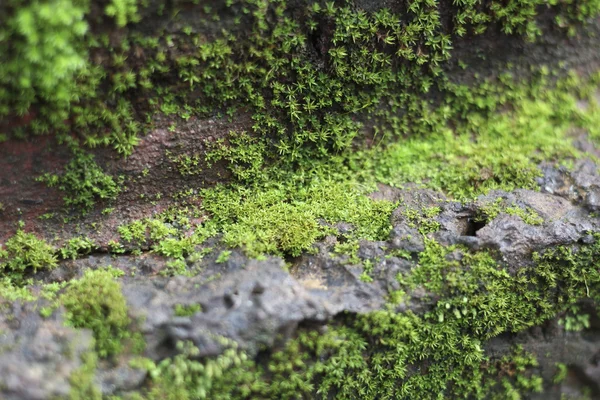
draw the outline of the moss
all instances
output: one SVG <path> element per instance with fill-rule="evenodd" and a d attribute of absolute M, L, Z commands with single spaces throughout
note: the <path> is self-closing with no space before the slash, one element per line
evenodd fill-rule
<path fill-rule="evenodd" d="M 2 3 L 0 10 L 2 17 L 0 32 L 0 51 L 6 59 L 0 67 L 0 116 L 5 117 L 14 112 L 21 116 L 25 115 L 33 104 L 46 103 L 52 107 L 63 108 L 72 101 L 75 84 L 74 77 L 87 65 L 87 56 L 83 46 L 87 25 L 83 18 L 87 8 L 87 1 L 71 0 L 36 0 L 30 1 L 10 0 Z"/>
<path fill-rule="evenodd" d="M 203 208 L 211 213 L 217 225 L 223 232 L 223 241 L 231 247 L 243 246 L 249 255 L 256 256 L 266 253 L 297 256 L 303 251 L 309 250 L 315 241 L 329 232 L 337 231 L 319 221 L 331 224 L 343 221 L 354 225 L 352 236 L 374 240 L 386 237 L 390 230 L 389 217 L 394 204 L 384 201 L 373 201 L 365 195 L 366 190 L 352 183 L 343 183 L 316 180 L 302 188 L 282 183 L 279 187 L 262 189 L 250 189 L 239 186 L 231 188 L 220 187 L 203 191 Z"/>
<path fill-rule="evenodd" d="M 0 266 L 4 271 L 17 277 L 21 276 L 27 269 L 31 268 L 35 272 L 39 269 L 54 269 L 58 264 L 58 260 L 55 254 L 55 249 L 45 241 L 36 237 L 34 234 L 24 232 L 21 228 L 12 237 L 8 239 L 3 248 L 0 248 Z"/>
<path fill-rule="evenodd" d="M 138 10 L 137 6 L 138 0 L 111 0 L 110 3 L 106 6 L 105 11 L 106 15 L 114 18 L 118 27 L 123 27 L 130 22 L 139 22 L 140 18 L 138 14 Z"/>
<path fill-rule="evenodd" d="M 565 315 L 558 321 L 559 325 L 564 326 L 565 331 L 581 331 L 590 328 L 590 315 L 586 313 L 581 312 L 579 305 L 571 305 L 568 309 Z"/>
<path fill-rule="evenodd" d="M 123 348 L 123 340 L 130 337 L 129 329 L 131 321 L 127 314 L 127 305 L 121 290 L 121 285 L 114 278 L 114 271 L 107 269 L 87 270 L 81 279 L 71 281 L 59 301 L 66 307 L 68 323 L 74 327 L 92 329 L 96 343 L 96 350 L 101 357 L 106 357 L 119 353 Z"/>
<path fill-rule="evenodd" d="M 215 261 L 217 263 L 224 263 L 228 261 L 232 252 L 227 250 L 225 250 L 221 252 Z"/>
<path fill-rule="evenodd" d="M 555 384 L 559 384 L 565 380 L 567 376 L 568 372 L 568 368 L 566 364 L 562 363 L 556 363 L 557 372 L 553 379 L 553 383 Z"/>
<path fill-rule="evenodd" d="M 62 259 L 75 259 L 83 255 L 89 254 L 91 252 L 97 247 L 90 238 L 84 237 L 74 237 L 76 238 L 69 239 L 63 247 L 59 249 L 59 253 Z"/>
<path fill-rule="evenodd" d="M 144 398 L 151 400 L 157 399 L 178 400 L 207 399 L 216 399 L 245 398 L 260 389 L 265 384 L 258 380 L 258 373 L 250 369 L 255 365 L 253 361 L 249 360 L 247 355 L 237 350 L 235 343 L 225 340 L 223 343 L 231 347 L 215 359 L 208 360 L 204 363 L 194 360 L 199 351 L 190 343 L 179 343 L 178 348 L 181 353 L 172 359 L 167 359 L 156 365 L 152 363 L 145 363 L 153 382 L 151 388 Z"/>
<path fill-rule="evenodd" d="M 17 285 L 8 277 L 3 277 L 0 281 L 0 303 L 5 302 L 13 302 L 19 300 L 27 302 L 34 301 L 36 300 L 36 296 L 31 293 L 30 289 L 26 287 L 21 285 Z"/>
<path fill-rule="evenodd" d="M 427 125 L 427 115 L 418 96 L 434 87 L 449 95 L 453 88 L 444 77 L 441 66 L 450 58 L 454 41 L 465 35 L 480 35 L 490 26 L 499 26 L 508 35 L 519 34 L 533 39 L 542 32 L 536 21 L 541 6 L 550 7 L 560 28 L 572 29 L 574 21 L 583 21 L 599 13 L 600 5 L 597 0 L 576 1 L 568 4 L 545 3 L 540 0 L 483 3 L 479 0 L 470 0 L 459 3 L 416 1 L 394 13 L 385 8 L 367 13 L 348 1 L 334 2 L 310 1 L 292 6 L 283 1 L 266 2 L 253 0 L 230 1 L 218 8 L 204 7 L 205 22 L 233 15 L 234 29 L 204 39 L 184 23 L 180 31 L 165 36 L 160 32 L 151 37 L 129 32 L 117 47 L 104 35 L 87 31 L 86 15 L 89 1 L 83 0 L 37 0 L 31 4 L 21 0 L 11 0 L 5 7 L 6 28 L 0 33 L 0 42 L 9 58 L 3 84 L 4 114 L 8 114 L 14 101 L 21 102 L 18 113 L 25 114 L 32 104 L 57 103 L 56 107 L 43 110 L 27 128 L 37 133 L 77 131 L 82 143 L 90 147 L 112 145 L 120 154 L 129 155 L 139 140 L 138 135 L 145 118 L 135 115 L 128 98 L 134 98 L 145 104 L 138 107 L 188 120 L 192 115 L 234 114 L 240 107 L 249 110 L 254 122 L 251 133 L 233 133 L 229 141 L 230 149 L 215 151 L 213 158 L 230 160 L 233 173 L 240 179 L 251 179 L 261 174 L 260 167 L 281 158 L 287 163 L 304 163 L 309 159 L 330 156 L 350 147 L 362 128 L 352 115 L 369 115 L 385 125 L 392 125 L 395 138 L 409 131 L 408 122 Z M 103 4 L 104 13 L 115 18 L 118 27 L 139 20 L 136 0 L 112 0 Z M 43 42 L 37 38 L 47 36 L 49 25 L 59 40 Z M 93 25 L 101 20 L 96 7 L 88 18 Z M 42 11 L 50 9 L 61 10 L 59 19 Z M 28 90 L 19 101 L 12 93 L 23 93 L 22 85 Z M 174 3 L 171 10 L 176 17 L 180 6 Z M 144 52 L 144 62 L 137 62 L 140 49 Z M 183 51 L 169 52 L 174 45 Z M 190 158 L 183 161 L 186 165 L 195 162 Z M 31 73 L 36 78 L 28 83 Z"/>
<path fill-rule="evenodd" d="M 71 387 L 69 394 L 67 397 L 68 400 L 100 400 L 103 398 L 100 390 L 95 383 L 95 375 L 97 364 L 97 355 L 93 352 L 87 352 L 81 357 L 83 364 L 79 369 L 72 373 L 69 380 Z"/>
<path fill-rule="evenodd" d="M 475 220 L 481 222 L 490 221 L 496 218 L 500 213 L 504 213 L 520 217 L 525 223 L 532 225 L 539 225 L 543 224 L 544 220 L 537 212 L 529 207 L 521 207 L 515 204 L 508 206 L 505 200 L 499 197 L 494 202 L 490 202 L 481 206 L 479 210 L 479 215 L 476 216 Z"/>
<path fill-rule="evenodd" d="M 75 153 L 75 158 L 70 161 L 62 175 L 55 175 L 47 173 L 37 179 L 46 183 L 51 187 L 55 186 L 65 193 L 64 201 L 66 206 L 80 207 L 85 211 L 89 211 L 94 205 L 96 201 L 101 200 L 114 199 L 120 191 L 119 184 L 109 175 L 104 172 L 95 162 L 92 155 L 77 150 Z"/>
<path fill-rule="evenodd" d="M 424 235 L 435 232 L 439 229 L 441 225 L 434 219 L 441 211 L 440 207 L 427 207 L 419 210 L 409 207 L 402 213 L 408 218 L 409 222 L 409 226 L 413 228 L 418 228 L 419 232 Z"/>
<path fill-rule="evenodd" d="M 177 304 L 175 307 L 175 315 L 183 317 L 187 316 L 191 316 L 202 310 L 202 308 L 200 304 L 193 304 L 189 305 Z"/>

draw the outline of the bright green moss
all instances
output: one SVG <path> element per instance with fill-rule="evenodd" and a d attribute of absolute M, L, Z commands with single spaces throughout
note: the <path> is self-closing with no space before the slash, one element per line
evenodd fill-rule
<path fill-rule="evenodd" d="M 215 262 L 218 263 L 224 263 L 228 261 L 230 257 L 232 252 L 228 250 L 223 250 L 216 259 Z"/>
<path fill-rule="evenodd" d="M 187 316 L 191 316 L 202 310 L 202 308 L 200 304 L 192 304 L 188 305 L 178 304 L 176 305 L 175 306 L 175 315 L 183 317 Z"/>
<path fill-rule="evenodd" d="M 491 189 L 511 190 L 515 188 L 535 189 L 537 185 L 535 179 L 540 173 L 537 166 L 540 161 L 563 160 L 578 154 L 567 138 L 570 129 L 578 126 L 585 127 L 592 126 L 586 122 L 585 112 L 579 109 L 576 104 L 578 96 L 574 87 L 569 92 L 564 89 L 545 91 L 539 89 L 505 88 L 504 97 L 494 98 L 491 103 L 482 108 L 474 106 L 487 100 L 489 93 L 500 89 L 484 84 L 481 90 L 471 93 L 469 98 L 461 97 L 457 104 L 472 104 L 474 107 L 463 122 L 459 122 L 453 130 L 446 124 L 456 116 L 450 110 L 459 108 L 451 104 L 442 106 L 428 116 L 432 129 L 427 136 L 411 138 L 390 146 L 374 159 L 377 180 L 399 186 L 407 182 L 417 182 L 424 186 L 442 190 L 459 199 L 472 198 Z M 489 113 L 500 108 L 504 104 L 511 104 L 511 111 Z M 465 88 L 457 88 L 455 93 L 460 93 Z"/>
<path fill-rule="evenodd" d="M 128 330 L 131 323 L 127 313 L 127 306 L 125 298 L 121 292 L 121 285 L 115 279 L 113 271 L 108 269 L 101 269 L 97 270 L 86 270 L 84 275 L 81 279 L 71 281 L 60 299 L 67 311 L 67 320 L 72 327 L 92 329 L 96 343 L 96 349 L 99 356 L 106 357 L 119 353 L 123 347 L 123 340 L 131 336 Z"/>
<path fill-rule="evenodd" d="M 28 287 L 17 285 L 8 277 L 3 277 L 0 281 L 0 304 L 4 301 L 9 302 L 18 301 L 18 300 L 27 302 L 36 300 L 36 297 L 33 295 Z"/>
<path fill-rule="evenodd" d="M 8 239 L 3 248 L 0 248 L 0 267 L 7 273 L 15 273 L 21 275 L 30 267 L 34 272 L 40 269 L 50 269 L 55 268 L 58 264 L 58 260 L 55 254 L 55 249 L 43 240 L 38 238 L 33 233 L 26 233 L 20 229 L 12 237 Z"/>
<path fill-rule="evenodd" d="M 88 254 L 93 251 L 96 247 L 95 243 L 89 238 L 85 237 L 77 237 L 68 240 L 66 244 L 61 248 L 59 249 L 59 253 L 62 259 L 75 259 L 83 255 Z"/>
<path fill-rule="evenodd" d="M 490 221 L 496 218 L 501 213 L 518 216 L 526 223 L 532 225 L 541 225 L 545 220 L 534 210 L 529 207 L 524 208 L 514 204 L 512 206 L 508 206 L 503 198 L 497 198 L 494 202 L 490 202 L 481 206 L 479 209 L 479 215 L 476 216 L 475 220 L 481 222 Z"/>
<path fill-rule="evenodd" d="M 8 0 L 0 6 L 0 52 L 3 56 L 3 61 L 0 66 L 0 116 L 5 117 L 15 112 L 21 116 L 27 114 L 32 105 L 40 104 L 63 109 L 72 101 L 76 83 L 74 79 L 77 73 L 86 68 L 87 56 L 83 46 L 83 39 L 87 29 L 87 24 L 84 20 L 84 15 L 87 10 L 87 1 L 73 0 Z"/>
<path fill-rule="evenodd" d="M 390 231 L 389 216 L 395 205 L 385 201 L 374 201 L 365 196 L 365 190 L 354 183 L 342 183 L 316 180 L 302 188 L 282 184 L 278 187 L 250 189 L 239 186 L 231 188 L 220 187 L 203 191 L 203 207 L 210 212 L 223 234 L 223 239 L 230 247 L 241 246 L 253 257 L 265 253 L 297 256 L 303 251 L 309 250 L 317 239 L 336 230 L 326 225 L 344 221 L 353 225 L 354 229 L 351 235 L 355 237 L 376 240 L 385 238 Z"/>
<path fill-rule="evenodd" d="M 105 11 L 106 15 L 114 18 L 118 27 L 123 27 L 130 22 L 139 22 L 140 18 L 136 11 L 138 11 L 137 6 L 138 0 L 111 0 L 109 4 L 106 6 Z"/>
<path fill-rule="evenodd" d="M 438 207 L 431 207 L 425 208 L 418 210 L 408 207 L 403 213 L 409 220 L 409 226 L 413 228 L 417 228 L 421 234 L 425 235 L 429 233 L 435 232 L 440 229 L 440 224 L 434 219 L 442 210 Z"/>
<path fill-rule="evenodd" d="M 181 353 L 173 358 L 164 360 L 156 365 L 151 362 L 146 362 L 144 367 L 149 370 L 149 374 L 152 379 L 152 386 L 144 398 L 150 400 L 185 400 L 206 399 L 227 400 L 235 398 L 245 398 L 261 389 L 265 384 L 259 380 L 259 374 L 253 369 L 255 365 L 246 354 L 237 350 L 235 344 L 225 340 L 224 343 L 232 347 L 215 359 L 208 360 L 204 363 L 194 360 L 199 351 L 190 343 L 181 343 L 177 346 Z"/>

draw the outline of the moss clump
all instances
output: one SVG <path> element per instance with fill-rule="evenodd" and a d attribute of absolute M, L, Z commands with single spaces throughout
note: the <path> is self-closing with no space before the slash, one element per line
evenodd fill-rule
<path fill-rule="evenodd" d="M 223 232 L 223 240 L 231 247 L 241 246 L 245 248 L 249 255 L 256 256 L 266 253 L 297 256 L 303 251 L 309 250 L 316 239 L 338 231 L 327 225 L 342 221 L 354 225 L 354 230 L 349 235 L 355 237 L 376 240 L 385 238 L 390 230 L 389 215 L 394 207 L 393 203 L 385 201 L 374 201 L 365 196 L 368 191 L 352 182 L 345 183 L 315 180 L 303 187 L 282 184 L 274 188 L 261 188 L 251 189 L 238 186 L 231 188 L 220 187 L 203 191 L 203 207 L 212 214 L 216 224 Z"/>
<path fill-rule="evenodd" d="M 51 269 L 56 267 L 58 263 L 54 248 L 42 239 L 38 239 L 34 234 L 25 232 L 20 229 L 11 237 L 0 250 L 0 268 L 9 273 L 16 273 L 17 277 L 21 276 L 27 269 L 32 268 L 35 273 L 39 269 Z"/>
<path fill-rule="evenodd" d="M 410 227 L 418 229 L 421 234 L 426 235 L 438 231 L 441 225 L 434 218 L 441 213 L 441 209 L 435 205 L 434 207 L 427 207 L 419 210 L 409 207 L 402 213 L 408 218 Z"/>
<path fill-rule="evenodd" d="M 115 19 L 117 26 L 122 27 L 126 25 L 130 22 L 139 22 L 141 17 L 137 14 L 138 10 L 137 5 L 139 0 L 111 0 L 109 4 L 105 7 L 105 14 Z"/>
<path fill-rule="evenodd" d="M 82 355 L 81 357 L 83 364 L 79 369 L 72 373 L 69 380 L 71 386 L 70 391 L 67 397 L 68 400 L 102 400 L 103 397 L 99 388 L 96 386 L 94 381 L 97 364 L 97 355 L 93 352 L 89 352 Z"/>
<path fill-rule="evenodd" d="M 38 298 L 32 294 L 29 288 L 20 285 L 16 285 L 9 277 L 3 277 L 0 281 L 0 304 L 4 301 L 9 302 L 17 301 L 18 300 L 27 302 L 34 301 Z"/>
<path fill-rule="evenodd" d="M 176 316 L 180 316 L 183 317 L 187 316 L 191 316 L 202 310 L 202 308 L 200 304 L 193 304 L 187 305 L 181 304 L 177 304 L 174 309 L 175 313 Z"/>
<path fill-rule="evenodd" d="M 68 240 L 67 242 L 59 251 L 61 258 L 66 259 L 75 259 L 82 255 L 88 254 L 97 247 L 95 244 L 90 238 L 84 237 L 78 237 Z"/>
<path fill-rule="evenodd" d="M 121 292 L 121 285 L 115 279 L 113 271 L 108 269 L 100 269 L 98 270 L 87 270 L 82 278 L 78 280 L 71 281 L 60 299 L 67 311 L 67 319 L 70 325 L 79 328 L 87 328 L 92 330 L 96 341 L 96 348 L 99 355 L 105 357 L 120 353 L 123 347 L 123 339 L 130 337 L 128 330 L 132 320 L 128 317 L 126 300 Z"/>
<path fill-rule="evenodd" d="M 581 110 L 577 105 L 578 98 L 592 98 L 586 91 L 597 86 L 596 77 L 586 84 L 573 74 L 550 90 L 548 71 L 542 68 L 539 72 L 539 80 L 529 85 L 518 84 L 508 75 L 503 76 L 500 84 L 483 83 L 480 87 L 471 89 L 459 86 L 453 88 L 456 98 L 447 98 L 446 103 L 426 116 L 430 131 L 426 136 L 416 136 L 390 146 L 380 154 L 371 153 L 369 158 L 374 160 L 375 177 L 378 181 L 398 186 L 408 182 L 415 182 L 431 188 L 442 190 L 458 199 L 471 199 L 492 189 L 512 190 L 516 188 L 537 189 L 537 184 L 535 179 L 540 173 L 537 165 L 543 161 L 562 162 L 580 154 L 572 145 L 568 135 L 572 128 L 594 129 L 588 115 L 591 110 Z M 510 110 L 498 111 L 509 106 Z"/>
<path fill-rule="evenodd" d="M 54 175 L 47 173 L 37 180 L 47 183 L 51 187 L 55 186 L 65 193 L 64 200 L 66 206 L 80 207 L 85 211 L 89 211 L 94 205 L 96 201 L 101 200 L 114 199 L 120 191 L 119 184 L 109 175 L 104 172 L 96 163 L 92 155 L 80 151 L 76 151 L 75 157 L 70 161 L 62 175 Z"/>
<path fill-rule="evenodd" d="M 244 353 L 236 349 L 236 344 L 223 339 L 224 344 L 230 346 L 224 353 L 215 359 L 211 359 L 204 362 L 193 360 L 200 352 L 190 343 L 179 343 L 178 348 L 181 353 L 173 358 L 164 360 L 157 365 L 150 363 L 146 363 L 145 368 L 149 370 L 149 374 L 152 379 L 152 388 L 143 398 L 150 400 L 178 400 L 217 399 L 226 400 L 236 398 L 246 398 L 259 391 L 266 384 L 261 381 L 259 373 L 254 369 L 255 363 Z"/>
<path fill-rule="evenodd" d="M 9 0 L 0 4 L 0 52 L 3 56 L 4 60 L 0 66 L 0 117 L 5 117 L 14 112 L 21 116 L 26 114 L 33 105 L 46 105 L 54 108 L 65 109 L 73 99 L 76 83 L 74 78 L 87 64 L 87 55 L 83 45 L 87 27 L 84 16 L 87 10 L 87 0 Z"/>

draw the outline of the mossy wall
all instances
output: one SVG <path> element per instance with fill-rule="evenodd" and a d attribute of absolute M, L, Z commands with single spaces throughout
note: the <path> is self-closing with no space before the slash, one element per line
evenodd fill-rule
<path fill-rule="evenodd" d="M 161 124 L 174 134 L 189 120 L 250 118 L 245 129 L 223 135 L 198 154 L 188 149 L 164 156 L 186 181 L 186 190 L 171 197 L 171 208 L 136 221 L 124 221 L 105 250 L 114 254 L 152 252 L 164 257 L 164 275 L 195 275 L 189 260 L 200 260 L 213 249 L 198 249 L 210 238 L 218 238 L 223 248 L 242 248 L 250 258 L 278 255 L 289 259 L 314 250 L 314 243 L 331 235 L 340 241 L 336 252 L 364 265 L 364 281 L 369 283 L 371 260 L 357 260 L 358 240 L 382 241 L 390 237 L 390 214 L 401 203 L 367 197 L 381 182 L 396 187 L 415 185 L 439 190 L 462 202 L 492 190 L 537 189 L 541 161 L 565 166 L 586 155 L 567 140 L 574 128 L 585 130 L 596 144 L 599 136 L 598 74 L 583 76 L 560 65 L 535 65 L 524 77 L 507 68 L 485 80 L 473 72 L 470 85 L 460 84 L 446 72 L 452 62 L 468 73 L 473 66 L 454 56 L 454 48 L 481 37 L 533 43 L 547 33 L 577 39 L 582 25 L 598 17 L 599 1 L 415 1 L 384 7 L 377 2 L 229 0 L 225 2 L 39 1 L 12 0 L 1 5 L 0 52 L 9 56 L 0 67 L 0 141 L 36 141 L 39 135 L 51 135 L 73 155 L 61 171 L 49 171 L 37 180 L 63 191 L 66 209 L 56 210 L 68 228 L 84 213 L 102 209 L 109 215 L 127 178 L 106 172 L 93 156 L 99 147 L 120 158 L 132 155 L 147 133 Z M 390 294 L 388 309 L 363 315 L 340 315 L 325 333 L 307 330 L 263 360 L 254 360 L 227 340 L 228 351 L 216 359 L 196 360 L 198 350 L 188 343 L 178 344 L 178 355 L 158 362 L 138 358 L 136 365 L 150 373 L 143 389 L 122 396 L 135 399 L 334 398 L 521 398 L 549 387 L 535 372 L 536 358 L 518 349 L 498 360 L 486 357 L 485 341 L 502 334 L 519 332 L 567 312 L 570 326 L 586 326 L 575 312 L 581 299 L 599 300 L 598 235 L 591 244 L 551 249 L 533 256 L 533 266 L 512 274 L 494 252 L 443 246 L 425 236 L 439 229 L 435 209 L 407 210 L 406 215 L 426 240 L 425 252 L 400 255 L 417 260 L 417 268 L 397 280 L 402 289 Z M 96 336 L 96 353 L 104 360 L 135 354 L 126 341 L 140 340 L 112 270 L 89 270 L 78 279 L 50 290 L 48 296 L 67 309 L 71 326 L 91 329 Z M 55 268 L 59 259 L 77 258 L 100 247 L 85 237 L 54 246 L 20 229 L 0 249 L 0 263 L 5 275 L 2 298 L 31 301 L 31 293 L 23 292 L 36 272 Z M 396 311 L 408 290 L 424 287 L 435 299 L 433 309 L 422 315 Z M 479 218 L 490 219 L 502 211 L 532 224 L 541 223 L 535 212 L 509 204 L 492 203 Z M 90 361 L 83 370 L 84 383 L 74 384 L 72 398 L 99 397 L 88 376 L 94 368 Z M 219 163 L 226 165 L 229 181 L 212 187 L 199 182 L 204 173 Z M 216 263 L 226 262 L 231 250 L 222 250 Z M 200 310 L 181 308 L 181 317 Z M 341 230 L 337 223 L 350 223 L 353 229 Z M 52 316 L 53 307 L 41 312 Z"/>

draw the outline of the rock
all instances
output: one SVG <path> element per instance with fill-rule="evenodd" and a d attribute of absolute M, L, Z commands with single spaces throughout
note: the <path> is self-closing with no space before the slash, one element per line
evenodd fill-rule
<path fill-rule="evenodd" d="M 224 275 L 218 280 L 205 284 L 197 277 L 193 278 L 177 277 L 170 279 L 163 287 L 134 281 L 124 284 L 123 291 L 136 315 L 145 317 L 143 329 L 148 343 L 147 355 L 156 358 L 172 351 L 169 347 L 177 341 L 186 340 L 193 341 L 200 350 L 200 356 L 218 355 L 222 348 L 219 338 L 224 337 L 234 340 L 245 350 L 255 355 L 261 348 L 271 346 L 279 335 L 288 336 L 300 322 L 307 320 L 324 322 L 341 310 L 339 306 L 332 305 L 324 298 L 312 294 L 285 271 L 281 260 L 273 258 L 265 261 L 246 260 L 244 268 Z M 174 308 L 178 304 L 200 304 L 202 311 L 186 317 L 175 316 Z"/>
<path fill-rule="evenodd" d="M 0 344 L 2 348 L 0 355 L 0 398 L 7 400 L 43 400 L 56 397 L 66 397 L 70 390 L 69 377 L 82 366 L 81 355 L 93 350 L 93 339 L 90 331 L 65 327 L 61 312 L 56 313 L 49 319 L 41 319 L 36 303 L 23 304 L 15 302 L 10 305 L 5 304 L 0 315 Z"/>

